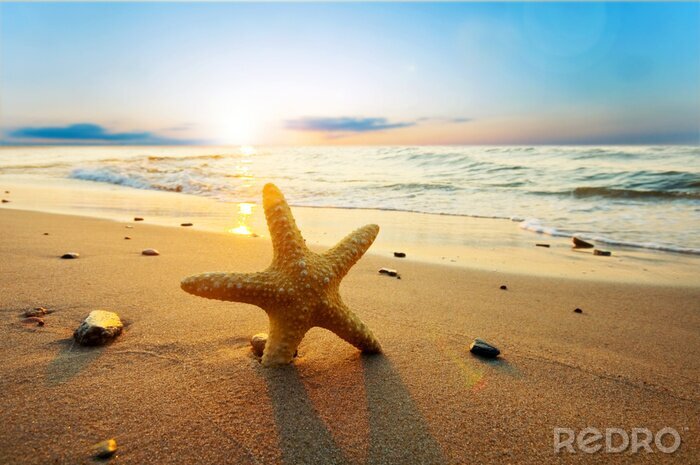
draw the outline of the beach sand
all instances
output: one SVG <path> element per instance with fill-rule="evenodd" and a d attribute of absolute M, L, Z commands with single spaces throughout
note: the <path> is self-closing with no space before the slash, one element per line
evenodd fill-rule
<path fill-rule="evenodd" d="M 266 313 L 254 306 L 200 299 L 180 290 L 181 277 L 207 271 L 258 271 L 268 266 L 272 253 L 268 239 L 135 223 L 5 209 L 0 211 L 0 394 L 0 464 L 92 464 L 90 445 L 114 437 L 120 447 L 113 463 L 130 464 L 265 464 L 554 463 L 604 462 L 623 463 L 700 463 L 700 286 L 680 279 L 675 285 L 652 285 L 648 279 L 558 279 L 555 260 L 541 259 L 537 266 L 550 268 L 550 276 L 502 272 L 496 265 L 479 269 L 417 262 L 383 253 L 363 257 L 344 280 L 340 291 L 347 304 L 367 323 L 384 346 L 384 355 L 365 356 L 330 332 L 316 328 L 307 333 L 294 364 L 281 369 L 264 369 L 250 351 L 249 336 L 267 329 Z M 554 454 L 553 428 L 588 428 L 676 428 L 684 441 L 676 453 Z M 81 348 L 72 342 L 73 329 L 94 308 L 116 311 L 128 325 L 114 344 L 99 348 Z M 477 336 L 501 348 L 500 359 L 489 362 L 469 354 L 468 345 Z M 42 328 L 22 322 L 21 312 L 40 305 L 52 310 Z M 376 273 L 382 266 L 399 269 L 401 281 Z M 59 255 L 73 251 L 82 254 L 78 260 L 60 260 Z M 142 248 L 158 248 L 160 257 L 141 256 Z M 580 256 L 576 260 L 598 264 L 601 257 Z M 499 259 L 509 261 L 507 249 Z"/>

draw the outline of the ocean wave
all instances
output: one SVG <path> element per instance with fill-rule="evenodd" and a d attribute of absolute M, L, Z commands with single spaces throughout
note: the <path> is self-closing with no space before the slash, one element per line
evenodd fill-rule
<path fill-rule="evenodd" d="M 619 198 L 642 199 L 700 199 L 700 192 L 676 191 L 646 190 L 626 189 L 603 187 L 578 187 L 573 190 L 572 194 L 576 197 L 582 198 L 589 197 L 601 197 L 619 199 Z"/>
<path fill-rule="evenodd" d="M 139 175 L 135 174 L 124 174 L 114 169 L 108 168 L 86 169 L 77 168 L 71 171 L 68 178 L 97 182 L 126 186 L 132 188 L 158 190 L 176 192 L 183 192 L 184 186 L 178 183 L 172 184 L 154 183 Z"/>
<path fill-rule="evenodd" d="M 518 224 L 519 228 L 536 233 L 550 235 L 548 236 L 570 238 L 574 236 L 586 240 L 604 243 L 608 245 L 654 250 L 695 255 L 700 255 L 700 248 L 691 248 L 653 242 L 639 242 L 618 240 L 599 235 L 584 233 L 583 234 L 577 233 L 573 234 L 562 231 L 554 227 L 544 225 L 537 219 L 525 219 Z"/>

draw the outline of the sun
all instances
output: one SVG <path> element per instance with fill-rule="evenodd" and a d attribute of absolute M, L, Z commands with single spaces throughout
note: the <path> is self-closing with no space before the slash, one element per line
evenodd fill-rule
<path fill-rule="evenodd" d="M 222 116 L 216 124 L 216 138 L 219 143 L 228 145 L 251 146 L 253 145 L 258 134 L 258 125 L 253 115 L 248 114 L 235 114 L 231 115 Z"/>

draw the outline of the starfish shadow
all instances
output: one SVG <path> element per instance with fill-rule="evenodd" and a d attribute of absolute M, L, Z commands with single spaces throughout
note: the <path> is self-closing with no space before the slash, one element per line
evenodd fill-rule
<path fill-rule="evenodd" d="M 312 403 L 304 386 L 298 371 L 294 364 L 269 370 L 263 368 L 261 372 L 267 384 L 270 397 L 272 402 L 282 455 L 282 464 L 310 464 L 314 463 L 333 464 L 343 464 L 350 463 L 334 440 L 331 433 L 319 416 Z"/>
<path fill-rule="evenodd" d="M 385 356 L 363 355 L 359 357 L 363 372 L 369 423 L 369 445 L 366 464 L 394 463 L 445 463 L 440 446 L 430 433 L 425 421 L 391 362 Z M 345 464 L 350 462 L 337 443 L 310 400 L 297 369 L 294 365 L 271 370 L 263 369 L 262 374 L 267 383 L 277 426 L 283 464 L 310 464 L 314 463 L 333 464 Z M 351 391 L 348 395 L 356 395 L 358 391 Z"/>
<path fill-rule="evenodd" d="M 382 463 L 445 463 L 441 448 L 429 431 L 427 425 L 395 368 L 387 357 L 379 356 L 363 355 L 361 359 L 363 367 L 370 428 L 369 449 L 366 464 Z"/>

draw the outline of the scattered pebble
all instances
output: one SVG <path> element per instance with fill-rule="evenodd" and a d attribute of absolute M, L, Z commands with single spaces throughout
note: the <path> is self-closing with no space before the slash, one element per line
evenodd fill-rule
<path fill-rule="evenodd" d="M 396 270 L 392 269 L 385 268 L 381 268 L 378 272 L 381 274 L 386 274 L 389 276 L 393 277 L 397 277 L 398 276 L 398 272 Z"/>
<path fill-rule="evenodd" d="M 124 226 L 128 229 L 133 229 L 133 226 L 129 225 Z"/>
<path fill-rule="evenodd" d="M 43 326 L 45 325 L 45 321 L 41 317 L 35 316 L 29 316 L 31 317 L 26 317 L 23 321 L 26 323 L 36 323 L 38 327 L 39 326 Z"/>
<path fill-rule="evenodd" d="M 403 252 L 394 252 L 394 257 L 401 258 L 405 258 L 406 256 L 407 255 Z"/>
<path fill-rule="evenodd" d="M 482 340 L 477 338 L 471 343 L 470 348 L 471 353 L 484 357 L 489 358 L 496 358 L 500 353 L 499 349 Z"/>
<path fill-rule="evenodd" d="M 252 336 L 250 342 L 253 353 L 258 357 L 262 357 L 268 336 L 268 333 L 259 333 Z M 298 350 L 294 352 L 294 357 L 298 357 Z"/>
<path fill-rule="evenodd" d="M 500 288 L 502 290 L 506 290 L 508 289 L 506 285 L 501 285 Z"/>
<path fill-rule="evenodd" d="M 577 308 L 573 311 L 576 313 L 583 313 L 583 310 L 581 308 Z"/>
<path fill-rule="evenodd" d="M 92 448 L 93 456 L 97 458 L 107 458 L 112 456 L 117 450 L 117 442 L 113 439 L 109 439 L 98 443 L 93 445 Z"/>
<path fill-rule="evenodd" d="M 550 248 L 550 244 L 540 243 L 536 243 L 537 248 L 538 247 L 541 247 Z"/>
<path fill-rule="evenodd" d="M 611 256 L 611 252 L 609 251 L 605 251 L 597 249 L 594 249 L 593 254 L 599 256 Z"/>
<path fill-rule="evenodd" d="M 252 349 L 253 353 L 258 357 L 262 357 L 268 336 L 266 333 L 259 333 L 252 336 L 250 342 Z"/>
<path fill-rule="evenodd" d="M 9 203 L 10 201 L 6 199 L 2 199 L 2 203 Z"/>
<path fill-rule="evenodd" d="M 49 234 L 50 233 L 47 232 L 43 233 L 43 235 L 48 236 Z"/>
<path fill-rule="evenodd" d="M 103 310 L 93 310 L 85 319 L 75 331 L 73 335 L 77 343 L 84 345 L 102 345 L 118 336 L 122 331 L 123 325 L 119 317 L 116 313 Z"/>
<path fill-rule="evenodd" d="M 134 221 L 144 221 L 144 218 L 140 217 L 136 217 L 135 216 Z"/>
<path fill-rule="evenodd" d="M 181 226 L 184 227 L 188 227 L 193 226 L 193 223 L 181 223 Z"/>
<path fill-rule="evenodd" d="M 46 315 L 52 313 L 52 311 L 47 309 L 43 307 L 35 307 L 37 308 L 30 309 L 25 311 L 23 315 L 26 317 L 38 317 Z"/>
<path fill-rule="evenodd" d="M 127 240 L 131 240 L 131 237 L 129 236 L 125 236 L 124 239 Z"/>
<path fill-rule="evenodd" d="M 590 243 L 578 238 L 574 236 L 572 238 L 574 246 L 572 247 L 577 248 L 582 248 L 586 249 L 590 248 L 594 248 L 594 245 Z"/>
<path fill-rule="evenodd" d="M 63 259 L 75 259 L 79 258 L 80 254 L 78 253 L 72 252 L 71 252 L 63 254 L 60 258 Z"/>
<path fill-rule="evenodd" d="M 10 194 L 10 192 L 11 191 L 7 190 L 6 189 L 5 194 Z"/>
<path fill-rule="evenodd" d="M 143 250 L 142 251 L 142 255 L 151 256 L 157 256 L 161 254 L 155 249 L 149 248 L 148 248 Z"/>

